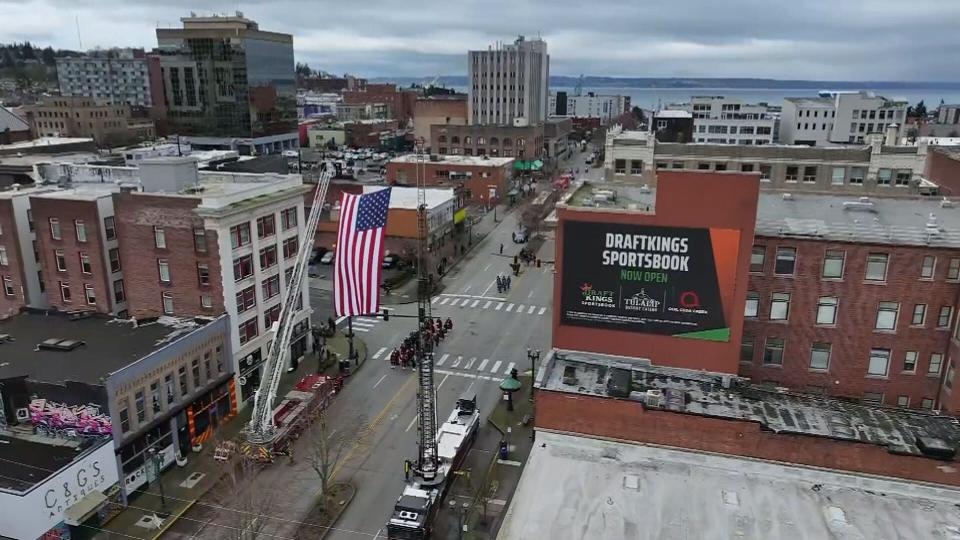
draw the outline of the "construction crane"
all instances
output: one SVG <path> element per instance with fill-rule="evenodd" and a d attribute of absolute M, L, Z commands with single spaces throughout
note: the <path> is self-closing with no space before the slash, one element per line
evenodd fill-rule
<path fill-rule="evenodd" d="M 313 249 L 313 240 L 329 186 L 332 173 L 328 170 L 321 173 L 318 182 L 309 216 L 300 242 L 296 260 L 290 280 L 283 292 L 280 316 L 271 329 L 273 336 L 268 355 L 263 367 L 263 376 L 255 393 L 252 416 L 245 430 L 246 441 L 252 445 L 271 449 L 278 435 L 274 421 L 273 408 L 280 381 L 289 351 L 289 346 L 292 335 L 297 304 L 302 294 L 302 284 Z"/>

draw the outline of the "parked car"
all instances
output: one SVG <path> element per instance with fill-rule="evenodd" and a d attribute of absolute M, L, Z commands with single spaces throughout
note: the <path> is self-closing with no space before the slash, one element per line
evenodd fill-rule
<path fill-rule="evenodd" d="M 516 231 L 513 232 L 512 237 L 514 243 L 525 243 L 527 240 L 527 232 L 525 228 L 521 227 Z"/>
<path fill-rule="evenodd" d="M 315 247 L 312 252 L 311 263 L 315 263 L 319 261 L 329 250 L 323 247 Z"/>
<path fill-rule="evenodd" d="M 388 254 L 384 256 L 382 264 L 382 268 L 387 269 L 395 268 L 399 262 L 399 256 L 392 254 Z"/>
<path fill-rule="evenodd" d="M 329 265 L 333 263 L 335 255 L 335 252 L 331 250 L 324 253 L 320 260 L 320 264 Z"/>

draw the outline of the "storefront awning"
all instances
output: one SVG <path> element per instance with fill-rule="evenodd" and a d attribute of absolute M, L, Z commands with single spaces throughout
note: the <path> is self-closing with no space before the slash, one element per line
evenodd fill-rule
<path fill-rule="evenodd" d="M 466 208 L 461 208 L 454 213 L 454 224 L 457 224 L 463 221 L 466 217 Z"/>
<path fill-rule="evenodd" d="M 79 526 L 100 509 L 103 504 L 107 501 L 107 497 L 101 491 L 95 490 L 83 497 L 76 503 L 66 509 L 63 515 L 65 524 L 73 526 Z"/>

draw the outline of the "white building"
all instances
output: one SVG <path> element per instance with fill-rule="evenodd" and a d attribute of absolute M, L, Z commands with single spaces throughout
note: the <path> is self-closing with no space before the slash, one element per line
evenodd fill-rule
<path fill-rule="evenodd" d="M 628 110 L 630 106 L 630 97 L 619 95 L 598 95 L 590 91 L 585 95 L 571 95 L 562 91 L 550 93 L 548 110 L 551 116 L 584 118 L 600 118 L 601 124 L 605 125 Z"/>
<path fill-rule="evenodd" d="M 513 125 L 519 118 L 521 124 L 533 125 L 544 122 L 548 114 L 549 57 L 546 42 L 539 38 L 529 40 L 520 35 L 512 44 L 498 44 L 486 50 L 468 51 L 468 121 L 470 125 Z"/>
<path fill-rule="evenodd" d="M 769 144 L 773 143 L 776 119 L 766 103 L 754 104 L 745 104 L 739 99 L 720 96 L 693 96 L 690 103 L 685 103 L 675 107 L 692 113 L 694 121 L 694 142 L 701 143 L 755 145 Z"/>
<path fill-rule="evenodd" d="M 120 50 L 118 57 L 95 56 L 91 55 L 73 58 L 57 58 L 57 73 L 61 94 L 65 96 L 81 96 L 93 98 L 96 102 L 110 105 L 125 104 L 134 107 L 152 107 L 147 64 L 142 51 L 128 50 Z"/>
<path fill-rule="evenodd" d="M 903 135 L 907 102 L 890 100 L 872 92 L 821 92 L 821 96 L 816 98 L 784 98 L 779 137 L 781 143 L 820 146 L 843 144 L 863 144 L 868 134 L 885 133 L 887 125 L 894 124 L 898 125 L 898 138 Z"/>

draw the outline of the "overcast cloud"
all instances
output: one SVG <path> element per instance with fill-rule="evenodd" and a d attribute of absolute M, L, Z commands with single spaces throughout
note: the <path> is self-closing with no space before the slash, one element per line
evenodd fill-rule
<path fill-rule="evenodd" d="M 548 41 L 552 74 L 654 77 L 766 77 L 782 79 L 960 81 L 960 0 L 629 0 L 453 0 L 369 0 L 354 2 L 301 1 L 71 0 L 0 0 L 0 42 L 23 41 L 60 48 L 78 48 L 77 20 L 83 48 L 119 46 L 155 47 L 155 27 L 179 26 L 179 18 L 192 10 L 200 13 L 240 11 L 259 22 L 261 29 L 293 34 L 297 60 L 334 73 L 349 72 L 365 76 L 422 76 L 466 74 L 466 50 L 484 48 L 497 41 L 511 41 L 517 34 L 541 35 Z"/>

